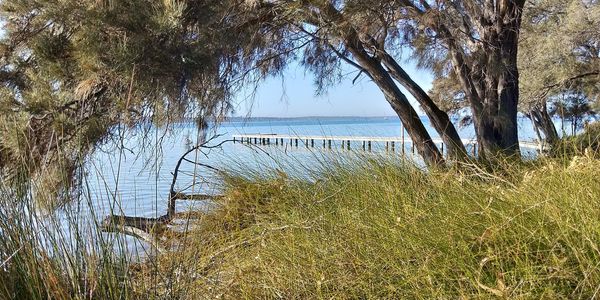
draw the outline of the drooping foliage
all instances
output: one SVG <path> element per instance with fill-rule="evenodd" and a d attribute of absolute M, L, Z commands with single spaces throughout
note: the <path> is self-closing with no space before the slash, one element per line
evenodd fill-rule
<path fill-rule="evenodd" d="M 600 71 L 600 34 L 598 30 L 600 15 L 600 5 L 592 1 L 552 1 L 534 1 L 527 7 L 524 25 L 525 35 L 521 42 L 521 53 L 519 63 L 525 77 L 521 89 L 523 97 L 521 108 L 531 119 L 540 138 L 551 144 L 556 144 L 558 140 L 558 132 L 549 116 L 554 112 L 561 117 L 565 117 L 565 108 L 571 111 L 567 114 L 575 117 L 570 119 L 576 120 L 587 114 L 593 114 L 594 102 L 598 102 Z M 577 100 L 571 103 L 576 105 L 566 105 L 565 98 Z M 574 99 L 571 95 L 578 95 Z"/>
<path fill-rule="evenodd" d="M 428 164 L 440 164 L 443 160 L 442 155 L 431 139 L 416 111 L 400 87 L 404 87 L 412 94 L 447 145 L 449 155 L 454 158 L 464 154 L 465 150 L 456 131 L 447 114 L 439 109 L 423 89 L 417 85 L 402 67 L 402 47 L 404 43 L 405 20 L 401 12 L 405 4 L 392 1 L 246 1 L 245 9 L 237 15 L 238 19 L 248 18 L 246 22 L 257 21 L 260 25 L 257 30 L 265 41 L 272 43 L 273 51 L 269 53 L 247 53 L 249 59 L 261 64 L 276 58 L 270 65 L 283 66 L 294 60 L 298 61 L 309 71 L 314 72 L 317 93 L 322 93 L 328 87 L 338 82 L 343 78 L 342 65 L 348 65 L 356 69 L 353 81 L 357 80 L 363 75 L 373 81 L 382 92 L 384 97 L 398 115 L 415 144 L 418 151 Z"/>
<path fill-rule="evenodd" d="M 177 1 L 49 1 L 18 0 L 2 2 L 1 8 L 5 31 L 0 44 L 0 176 L 15 183 L 35 181 L 47 192 L 69 192 L 64 183 L 73 178 L 81 161 L 97 146 L 113 137 L 119 128 L 140 126 L 145 124 L 166 125 L 185 118 L 196 118 L 200 125 L 210 120 L 219 121 L 231 108 L 232 95 L 244 79 L 245 62 L 230 54 L 241 50 L 234 40 L 238 37 L 226 35 L 230 29 L 223 17 L 229 3 L 218 1 L 195 1 L 192 8 Z M 201 16 L 191 21 L 184 18 L 193 12 Z"/>
<path fill-rule="evenodd" d="M 597 32 L 592 29 L 597 21 L 597 3 L 560 0 L 537 1 L 524 6 L 523 1 L 508 0 L 485 3 L 470 0 L 449 2 L 405 1 L 245 1 L 241 0 L 131 1 L 49 1 L 17 0 L 1 3 L 2 18 L 6 29 L 0 47 L 0 111 L 0 165 L 2 176 L 17 179 L 52 178 L 48 184 L 58 190 L 64 178 L 72 178 L 78 162 L 99 144 L 111 138 L 120 127 L 147 124 L 168 124 L 179 119 L 193 117 L 203 123 L 210 119 L 220 119 L 230 110 L 232 97 L 246 83 L 255 83 L 266 76 L 281 75 L 284 68 L 295 60 L 314 74 L 318 94 L 345 78 L 343 64 L 355 68 L 354 81 L 364 76 L 377 85 L 410 134 L 421 156 L 430 164 L 442 164 L 443 158 L 401 87 L 412 94 L 445 142 L 450 156 L 456 158 L 465 150 L 447 112 L 470 110 L 483 155 L 499 152 L 513 154 L 518 151 L 516 111 L 519 99 L 533 91 L 575 83 L 586 77 L 585 93 L 597 87 L 589 74 L 597 70 Z M 428 95 L 402 67 L 405 49 L 409 49 L 421 65 L 435 72 L 434 90 Z M 557 55 L 546 51 L 557 41 L 539 42 L 547 28 L 561 29 L 561 35 L 571 36 L 566 45 L 557 45 Z M 569 61 L 573 65 L 555 74 L 533 78 L 531 74 L 550 69 L 535 61 Z M 519 43 L 523 43 L 521 57 L 532 57 L 516 69 L 516 56 Z"/>

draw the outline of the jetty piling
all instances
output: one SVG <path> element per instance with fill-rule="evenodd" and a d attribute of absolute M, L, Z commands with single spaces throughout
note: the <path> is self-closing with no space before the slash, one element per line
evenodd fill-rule
<path fill-rule="evenodd" d="M 271 145 L 271 139 L 275 140 L 274 144 L 284 146 L 284 140 L 289 140 L 289 145 L 298 148 L 299 140 L 303 141 L 306 148 L 315 148 L 315 140 L 322 141 L 322 148 L 332 149 L 332 144 L 335 140 L 340 142 L 341 149 L 347 150 L 351 150 L 351 142 L 360 142 L 362 146 L 357 149 L 371 152 L 373 149 L 373 143 L 385 143 L 385 151 L 395 152 L 396 142 L 401 146 L 401 153 L 406 154 L 406 143 L 410 143 L 410 151 L 414 154 L 416 151 L 415 143 L 410 140 L 406 141 L 403 129 L 400 137 L 386 137 L 364 136 L 300 136 L 269 134 L 247 134 L 233 135 L 233 143 L 240 143 L 264 145 Z M 470 146 L 473 155 L 477 157 L 478 153 L 477 141 L 473 140 L 463 139 L 462 141 L 465 145 Z M 446 147 L 445 143 L 439 137 L 431 140 L 439 146 L 440 151 L 445 155 Z M 538 149 L 538 144 L 534 142 L 530 142 L 520 141 L 520 147 Z"/>

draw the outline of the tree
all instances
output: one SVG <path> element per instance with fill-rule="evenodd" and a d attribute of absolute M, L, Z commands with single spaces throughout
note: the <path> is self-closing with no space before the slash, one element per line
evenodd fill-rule
<path fill-rule="evenodd" d="M 528 2 L 523 9 L 523 21 L 520 30 L 518 52 L 519 88 L 519 99 L 518 109 L 532 120 L 535 130 L 551 145 L 560 138 L 548 110 L 548 103 L 550 99 L 567 91 L 575 89 L 584 91 L 590 101 L 597 99 L 598 84 L 598 29 L 599 12 L 597 3 L 577 0 L 540 0 Z M 414 43 L 424 48 L 422 62 L 432 67 L 437 74 L 431 94 L 435 101 L 450 112 L 464 114 L 464 109 L 472 106 L 464 90 L 464 86 L 450 63 L 449 51 L 442 49 L 434 59 L 428 59 L 431 52 L 424 51 L 433 46 L 426 40 L 421 42 L 417 39 Z M 466 51 L 472 56 L 472 48 L 478 45 L 471 45 Z M 468 114 L 465 120 L 474 121 Z M 475 42 L 480 42 L 475 34 Z M 465 45 L 470 45 L 474 42 L 469 42 Z"/>
<path fill-rule="evenodd" d="M 251 4 L 240 5 L 236 16 L 241 28 L 250 28 L 255 25 L 256 34 L 252 36 L 273 47 L 274 51 L 265 53 L 241 52 L 244 60 L 253 61 L 259 67 L 270 60 L 278 59 L 277 67 L 269 71 L 275 73 L 286 64 L 295 59 L 299 59 L 304 66 L 315 74 L 318 93 L 342 78 L 340 64 L 345 63 L 357 69 L 359 73 L 356 78 L 363 74 L 370 78 L 379 88 L 388 102 L 400 118 L 405 128 L 415 143 L 416 149 L 429 165 L 441 164 L 444 159 L 427 132 L 417 113 L 401 90 L 399 85 L 405 87 L 417 100 L 435 128 L 448 146 L 448 153 L 451 158 L 456 159 L 464 156 L 466 151 L 454 126 L 446 113 L 438 108 L 426 92 L 413 81 L 398 61 L 398 53 L 402 46 L 402 17 L 397 13 L 403 6 L 393 1 L 252 1 Z"/>
<path fill-rule="evenodd" d="M 584 122 L 596 116 L 596 112 L 591 108 L 589 99 L 581 92 L 571 92 L 555 98 L 553 102 L 553 107 L 549 114 L 558 116 L 563 120 L 568 120 L 571 124 L 571 135 L 575 135 L 578 130 L 583 128 Z"/>
<path fill-rule="evenodd" d="M 206 119 L 219 120 L 231 109 L 229 102 L 235 89 L 242 84 L 236 67 L 245 63 L 223 55 L 233 50 L 222 39 L 229 38 L 211 29 L 222 20 L 220 10 L 226 8 L 215 2 L 198 3 L 196 7 L 204 13 L 191 28 L 182 21 L 187 8 L 175 1 L 50 1 L 16 0 L 2 2 L 0 8 L 6 31 L 0 44 L 0 176 L 16 184 L 37 186 L 46 193 L 67 196 L 81 162 L 95 147 L 119 134 L 123 128 L 141 126 L 150 122 L 159 126 L 194 115 L 203 124 Z"/>
<path fill-rule="evenodd" d="M 404 1 L 408 10 L 408 17 L 413 21 L 415 33 L 410 41 L 421 64 L 432 68 L 439 79 L 454 76 L 460 87 L 460 95 L 468 103 L 482 157 L 492 157 L 500 153 L 506 155 L 519 155 L 517 131 L 517 111 L 519 100 L 519 71 L 517 67 L 518 44 L 524 0 L 472 1 L 464 1 L 418 2 Z"/>
<path fill-rule="evenodd" d="M 537 0 L 529 3 L 526 8 L 520 45 L 519 65 L 523 78 L 521 88 L 523 99 L 521 110 L 531 118 L 535 128 L 541 132 L 547 142 L 552 145 L 558 140 L 558 134 L 548 110 L 548 102 L 553 98 L 561 98 L 562 94 L 572 94 L 572 90 L 578 90 L 586 95 L 583 99 L 590 101 L 597 97 L 599 89 L 598 82 L 600 74 L 600 33 L 597 29 L 600 25 L 600 7 L 597 2 L 590 2 L 578 0 Z"/>

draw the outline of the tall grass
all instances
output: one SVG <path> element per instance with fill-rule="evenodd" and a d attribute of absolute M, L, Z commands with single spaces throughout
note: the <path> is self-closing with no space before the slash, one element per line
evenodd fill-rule
<path fill-rule="evenodd" d="M 371 156 L 348 160 L 337 158 L 324 162 L 312 177 L 296 176 L 273 169 L 258 173 L 250 173 L 241 169 L 231 171 L 225 176 L 226 192 L 218 209 L 202 218 L 199 226 L 188 237 L 188 247 L 160 258 L 159 266 L 172 266 L 177 260 L 177 275 L 185 292 L 178 295 L 186 299 L 223 297 L 232 299 L 247 298 L 487 298 L 496 297 L 519 298 L 592 298 L 600 295 L 600 185 L 597 177 L 600 161 L 580 156 L 573 163 L 545 160 L 503 168 L 503 172 L 484 171 L 476 165 L 461 166 L 460 170 L 424 171 L 410 164 L 379 157 Z"/>
<path fill-rule="evenodd" d="M 558 143 L 550 150 L 550 154 L 558 157 L 573 156 L 588 151 L 588 155 L 592 154 L 600 158 L 600 122 L 589 123 L 584 131 L 580 134 L 573 136 L 566 137 L 558 141 Z"/>
<path fill-rule="evenodd" d="M 100 227 L 89 214 L 83 214 L 77 206 L 67 206 L 62 209 L 48 212 L 29 196 L 17 196 L 5 188 L 0 188 L 0 299 L 126 299 L 133 295 L 131 286 L 128 281 L 128 257 L 125 253 L 126 242 L 120 237 L 112 238 L 102 234 Z M 92 208 L 91 203 L 82 203 L 87 208 Z"/>
<path fill-rule="evenodd" d="M 0 186 L 0 299 L 116 299 L 281 298 L 507 298 L 588 299 L 600 296 L 600 185 L 597 178 L 600 162 L 589 150 L 588 155 L 565 159 L 540 159 L 523 163 L 496 161 L 497 165 L 463 164 L 447 170 L 425 170 L 398 157 L 372 154 L 314 155 L 309 166 L 299 161 L 271 162 L 261 170 L 234 163 L 223 175 L 225 193 L 211 212 L 194 214 L 187 234 L 172 234 L 172 251 L 138 263 L 129 260 L 126 241 L 122 237 L 103 234 L 98 223 L 80 210 L 94 208 L 91 198 L 84 196 L 82 204 L 63 207 L 59 213 L 39 214 L 43 210 L 31 195 L 19 196 Z"/>

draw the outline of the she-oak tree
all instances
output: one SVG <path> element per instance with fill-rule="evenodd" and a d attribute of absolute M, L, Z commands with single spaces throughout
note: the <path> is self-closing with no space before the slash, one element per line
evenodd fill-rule
<path fill-rule="evenodd" d="M 517 111 L 519 100 L 519 78 L 517 64 L 518 41 L 524 0 L 476 1 L 472 0 L 427 2 L 406 0 L 398 1 L 252 1 L 245 10 L 250 15 L 261 15 L 264 22 L 261 31 L 265 33 L 278 32 L 281 37 L 293 37 L 304 42 L 299 48 L 305 48 L 304 61 L 309 61 L 307 67 L 315 72 L 317 78 L 325 78 L 334 74 L 335 64 L 341 61 L 348 63 L 370 77 L 383 93 L 386 99 L 395 110 L 426 162 L 430 164 L 440 164 L 443 160 L 439 151 L 432 142 L 416 112 L 399 88 L 398 83 L 407 89 L 417 100 L 435 128 L 449 146 L 450 157 L 460 158 L 465 152 L 455 128 L 444 111 L 439 108 L 432 100 L 404 71 L 396 58 L 403 47 L 410 47 L 421 64 L 431 68 L 440 76 L 456 76 L 471 110 L 482 158 L 491 158 L 499 154 L 508 155 L 520 155 L 517 133 Z"/>
<path fill-rule="evenodd" d="M 455 128 L 447 115 L 399 64 L 402 49 L 410 46 L 422 64 L 442 73 L 454 73 L 459 79 L 472 110 L 482 156 L 518 153 L 516 118 L 518 99 L 517 45 L 523 2 L 510 0 L 488 1 L 297 1 L 220 1 L 198 0 L 154 2 L 150 1 L 107 2 L 103 1 L 55 2 L 17 0 L 1 4 L 7 31 L 2 41 L 2 129 L 18 133 L 1 139 L 0 163 L 5 167 L 15 163 L 27 162 L 27 173 L 35 174 L 43 164 L 67 155 L 67 161 L 73 161 L 107 136 L 115 125 L 124 123 L 134 125 L 162 114 L 167 118 L 192 112 L 207 116 L 225 112 L 236 87 L 280 72 L 292 60 L 299 60 L 310 70 L 314 71 L 320 89 L 339 80 L 341 63 L 348 63 L 373 80 L 400 118 L 424 160 L 431 165 L 442 164 L 444 160 L 400 86 L 412 94 L 447 145 L 449 157 L 459 159 L 467 154 Z"/>

